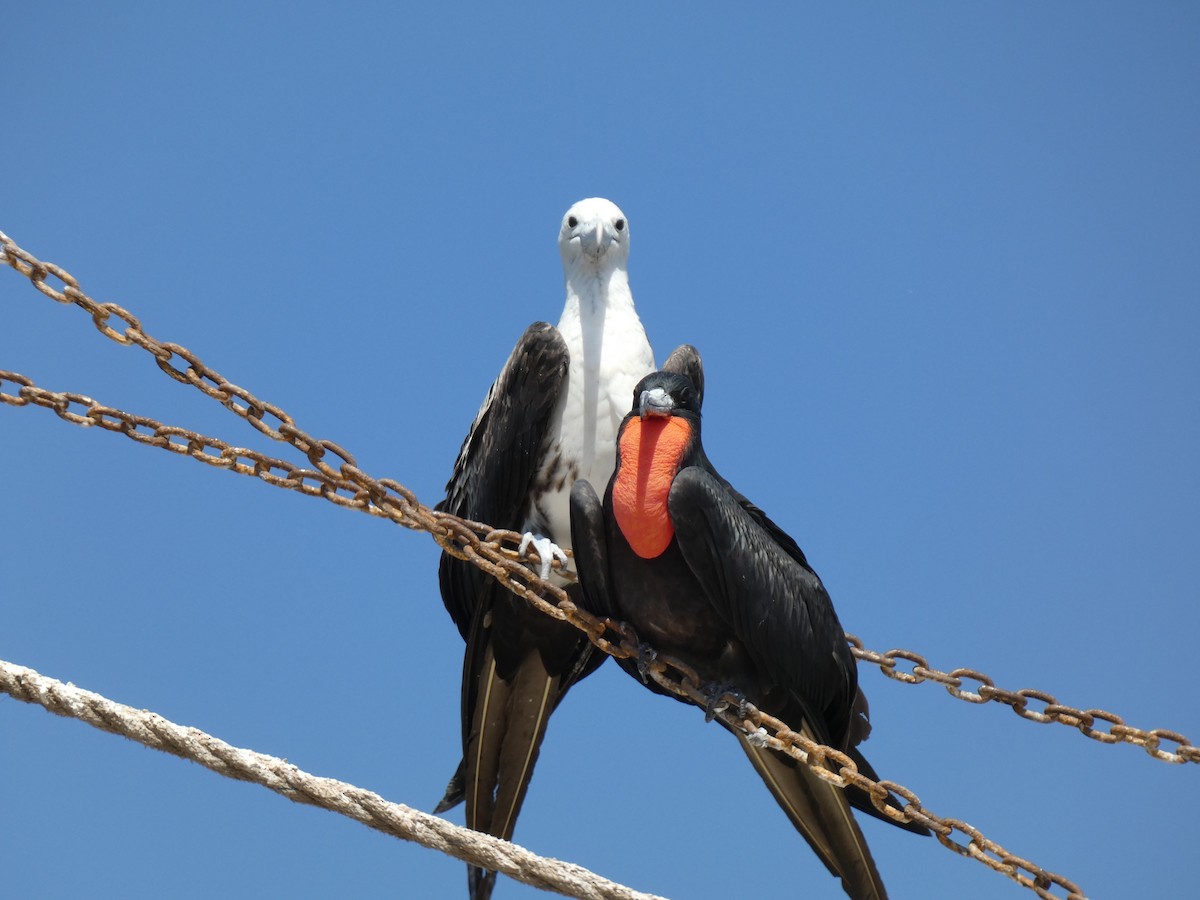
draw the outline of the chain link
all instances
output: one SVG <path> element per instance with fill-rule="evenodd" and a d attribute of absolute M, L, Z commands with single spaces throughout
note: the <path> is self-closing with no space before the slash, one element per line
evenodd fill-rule
<path fill-rule="evenodd" d="M 270 484 L 326 499 L 338 505 L 380 516 L 383 512 L 370 505 L 362 489 L 342 478 L 333 479 L 321 472 L 296 466 L 289 462 L 242 447 L 234 447 L 219 439 L 105 406 L 84 395 L 50 391 L 37 387 L 28 377 L 12 372 L 0 371 L 0 402 L 14 406 L 34 405 L 49 409 L 65 420 L 84 427 L 96 426 L 125 436 L 139 443 L 187 456 L 216 467 L 259 478 Z M 16 393 L 5 393 L 4 382 L 20 385 Z"/>
<path fill-rule="evenodd" d="M 1081 709 L 1061 704 L 1054 695 L 1034 689 L 1007 690 L 997 687 L 991 677 L 973 669 L 957 668 L 948 672 L 932 667 L 924 656 L 908 650 L 893 649 L 882 653 L 866 649 L 856 635 L 846 634 L 855 658 L 879 666 L 885 676 L 906 684 L 916 684 L 928 681 L 941 684 L 951 696 L 973 704 L 996 702 L 1007 706 L 1024 719 L 1040 723 L 1054 722 L 1076 729 L 1085 736 L 1104 744 L 1128 743 L 1143 749 L 1154 759 L 1175 764 L 1200 763 L 1200 749 L 1182 734 L 1164 729 L 1145 730 L 1127 725 L 1120 715 L 1100 709 Z M 911 671 L 900 671 L 897 660 L 914 663 Z M 965 688 L 968 681 L 980 685 L 973 691 Z"/>
<path fill-rule="evenodd" d="M 35 258 L 0 231 L 0 260 L 30 279 L 36 290 L 59 303 L 74 304 L 89 313 L 98 331 L 118 343 L 142 347 L 173 380 L 193 386 L 237 414 L 269 438 L 291 444 L 309 459 L 311 470 L 187 430 L 104 406 L 84 395 L 46 391 L 18 373 L 0 372 L 0 402 L 15 406 L 35 405 L 50 409 L 65 420 L 85 427 L 96 425 L 142 443 L 186 455 L 212 465 L 396 522 L 407 528 L 427 532 L 447 552 L 480 568 L 543 613 L 571 623 L 603 651 L 620 659 L 649 656 L 630 626 L 581 611 L 560 588 L 539 578 L 516 554 L 521 535 L 436 511 L 420 503 L 412 492 L 393 479 L 375 479 L 359 468 L 351 454 L 330 441 L 319 440 L 301 431 L 287 413 L 226 380 L 183 346 L 156 341 L 143 330 L 136 316 L 116 304 L 94 302 L 66 270 Z M 853 784 L 867 792 L 880 813 L 897 822 L 915 821 L 929 828 L 945 847 L 985 864 L 1045 898 L 1055 898 L 1054 886 L 1065 890 L 1068 900 L 1085 897 L 1078 885 L 1008 851 L 963 821 L 938 816 L 923 806 L 915 793 L 892 781 L 875 782 L 858 771 L 854 761 L 837 749 L 815 743 L 749 703 L 739 709 L 735 697 L 727 708 L 714 714 L 747 733 L 752 741 L 787 754 L 810 766 L 817 775 L 838 787 Z M 1014 692 L 998 689 L 988 675 L 969 669 L 937 670 L 921 655 L 908 650 L 869 651 L 856 636 L 846 635 L 856 658 L 878 665 L 886 676 L 910 684 L 932 681 L 943 685 L 951 695 L 970 703 L 1001 702 L 1031 721 L 1064 723 L 1103 743 L 1127 742 L 1145 748 L 1153 757 L 1171 762 L 1200 762 L 1200 751 L 1179 733 L 1160 729 L 1145 731 L 1126 726 L 1120 716 L 1100 710 L 1080 710 L 1058 704 L 1052 695 L 1027 689 Z M 695 671 L 676 659 L 655 654 L 646 671 L 661 687 L 702 707 L 711 704 Z M 905 801 L 900 810 L 887 803 L 889 792 Z M 16 393 L 3 392 L 4 381 L 20 386 Z M 911 671 L 898 670 L 897 659 L 913 664 Z M 63 283 L 61 290 L 46 283 L 51 275 Z M 1045 705 L 1041 712 L 1028 708 L 1031 699 Z M 977 691 L 964 690 L 965 682 L 978 682 Z M 1162 743 L 1177 745 L 1175 751 L 1163 750 Z M 966 837 L 965 844 L 954 837 L 956 831 Z M 187 367 L 172 363 L 177 356 Z"/>

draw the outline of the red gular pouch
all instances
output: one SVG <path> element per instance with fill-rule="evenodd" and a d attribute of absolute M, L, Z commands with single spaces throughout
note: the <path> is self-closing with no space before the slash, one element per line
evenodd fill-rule
<path fill-rule="evenodd" d="M 674 536 L 674 528 L 669 516 L 668 499 L 671 487 L 692 437 L 692 425 L 682 417 L 647 416 L 629 418 L 619 438 L 619 456 L 616 479 L 613 485 L 612 504 L 617 524 L 630 546 L 639 557 L 650 559 L 660 556 L 670 544 Z"/>

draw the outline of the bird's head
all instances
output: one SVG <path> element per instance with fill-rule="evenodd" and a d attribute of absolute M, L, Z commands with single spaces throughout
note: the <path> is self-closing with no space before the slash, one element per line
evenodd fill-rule
<path fill-rule="evenodd" d="M 629 225 L 624 213 L 611 201 L 601 198 L 589 198 L 573 204 L 563 217 L 559 238 L 559 245 L 565 270 L 570 271 L 581 265 L 624 267 L 629 253 Z"/>
<path fill-rule="evenodd" d="M 704 461 L 699 431 L 699 399 L 691 380 L 685 375 L 659 370 L 643 378 L 634 389 L 633 409 L 622 421 L 617 443 L 617 463 L 609 488 L 614 519 L 633 552 L 643 559 L 654 559 L 667 550 L 676 535 L 669 502 L 675 477 L 684 468 Z"/>
<path fill-rule="evenodd" d="M 667 417 L 679 415 L 698 420 L 700 415 L 700 399 L 695 387 L 687 376 L 671 372 L 657 371 L 643 378 L 634 389 L 632 412 L 643 418 L 652 417 Z"/>

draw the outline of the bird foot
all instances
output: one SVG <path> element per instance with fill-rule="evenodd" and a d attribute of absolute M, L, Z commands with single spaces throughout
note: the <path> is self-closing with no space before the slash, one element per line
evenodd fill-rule
<path fill-rule="evenodd" d="M 745 718 L 747 711 L 747 698 L 731 684 L 723 682 L 706 684 L 702 690 L 707 699 L 705 710 L 705 718 L 706 722 L 712 721 L 718 714 L 724 712 L 730 708 L 730 703 L 726 701 L 727 697 L 733 699 L 739 718 Z"/>
<path fill-rule="evenodd" d="M 643 683 L 648 683 L 650 665 L 654 662 L 657 657 L 657 652 L 648 644 L 644 642 L 638 644 L 637 669 L 639 675 Z"/>
<path fill-rule="evenodd" d="M 465 800 L 465 780 L 464 765 L 461 761 L 456 771 L 446 787 L 444 796 L 433 811 L 436 815 L 448 810 L 461 803 Z"/>
<path fill-rule="evenodd" d="M 551 572 L 553 561 L 558 558 L 564 570 L 568 564 L 568 558 L 565 552 L 548 538 L 531 532 L 525 532 L 518 549 L 518 557 L 528 560 L 527 551 L 531 545 L 538 556 L 540 567 L 539 575 L 544 581 L 548 578 Z"/>
<path fill-rule="evenodd" d="M 760 749 L 769 746 L 769 735 L 765 728 L 759 727 L 758 729 L 745 735 L 747 742 L 752 746 Z"/>

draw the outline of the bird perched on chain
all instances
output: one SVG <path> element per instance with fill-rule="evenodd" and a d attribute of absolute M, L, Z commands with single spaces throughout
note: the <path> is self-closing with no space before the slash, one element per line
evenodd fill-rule
<path fill-rule="evenodd" d="M 627 273 L 631 229 L 626 215 L 608 199 L 592 198 L 573 204 L 563 217 L 558 238 L 567 295 L 558 326 L 538 321 L 525 331 L 489 391 L 465 439 L 439 509 L 475 521 L 523 533 L 520 552 L 536 551 L 542 578 L 552 577 L 552 565 L 568 563 L 562 548 L 570 540 L 569 493 L 577 477 L 606 482 L 614 469 L 616 434 L 635 383 L 655 368 L 652 350 L 634 306 Z M 463 759 L 436 811 L 441 812 L 465 801 L 467 826 L 510 840 L 530 780 L 549 717 L 572 684 L 589 674 L 605 659 L 576 628 L 539 613 L 472 565 L 443 553 L 439 569 L 440 595 L 466 643 L 461 694 Z M 472 900 L 487 900 L 494 886 L 495 873 L 469 866 L 468 883 Z M 672 354 L 667 366 L 694 372 L 692 349 L 684 347 Z"/>
<path fill-rule="evenodd" d="M 577 479 L 571 493 L 573 552 L 586 607 L 595 614 L 630 623 L 645 644 L 642 659 L 621 661 L 622 667 L 661 694 L 666 692 L 645 678 L 649 647 L 689 664 L 708 685 L 712 705 L 730 693 L 785 721 L 810 739 L 850 754 L 864 775 L 879 780 L 856 747 L 869 733 L 866 702 L 857 684 L 856 665 L 826 590 L 794 540 L 719 475 L 708 460 L 701 441 L 699 392 L 685 375 L 657 371 L 639 382 L 633 393 L 634 406 L 619 428 L 617 466 L 601 501 L 588 480 Z M 886 890 L 850 805 L 881 818 L 863 790 L 835 788 L 791 757 L 753 743 L 739 731 L 729 727 L 785 813 L 850 897 L 860 900 L 883 900 Z M 905 829 L 927 834 L 923 827 L 911 823 Z"/>

